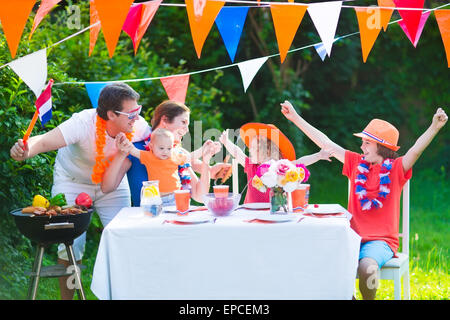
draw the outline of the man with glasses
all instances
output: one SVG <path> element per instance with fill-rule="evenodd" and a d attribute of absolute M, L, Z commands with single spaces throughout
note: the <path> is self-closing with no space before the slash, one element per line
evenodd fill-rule
<path fill-rule="evenodd" d="M 44 134 L 31 137 L 25 145 L 20 138 L 11 149 L 10 154 L 13 159 L 21 161 L 31 158 L 38 154 L 54 150 L 58 150 L 55 162 L 52 192 L 52 196 L 63 192 L 69 205 L 75 204 L 76 197 L 82 192 L 89 194 L 93 201 L 93 205 L 98 213 L 103 225 L 106 226 L 123 207 L 131 206 L 129 187 L 126 174 L 122 173 L 123 178 L 113 192 L 103 193 L 99 183 L 94 183 L 92 179 L 93 172 L 96 162 L 105 160 L 113 160 L 118 153 L 115 142 L 115 136 L 122 132 L 132 136 L 132 142 L 142 140 L 150 135 L 150 128 L 145 119 L 139 116 L 142 107 L 136 103 L 140 97 L 131 87 L 123 83 L 116 83 L 105 86 L 100 94 L 97 109 L 86 109 L 78 113 L 73 114 L 71 118 L 63 122 L 59 126 Z M 84 234 L 75 240 L 73 246 L 76 260 L 80 263 L 84 250 L 86 235 Z M 72 299 L 74 291 L 67 288 L 67 278 L 60 278 L 61 298 L 66 299 Z M 68 259 L 64 244 L 60 244 L 58 248 L 58 262 L 68 266 Z M 99 159 L 99 149 L 104 159 Z M 127 171 L 125 167 L 120 169 Z"/>

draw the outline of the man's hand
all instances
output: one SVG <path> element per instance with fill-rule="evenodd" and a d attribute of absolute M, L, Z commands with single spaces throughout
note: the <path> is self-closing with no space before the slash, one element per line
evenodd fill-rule
<path fill-rule="evenodd" d="M 440 130 L 446 123 L 448 121 L 448 117 L 445 112 L 442 108 L 438 108 L 436 112 L 433 117 L 432 122 L 432 127 L 438 130 Z"/>
<path fill-rule="evenodd" d="M 133 147 L 133 145 L 128 139 L 124 133 L 120 132 L 115 138 L 115 144 L 120 153 L 125 154 L 123 155 L 128 155 Z"/>
<path fill-rule="evenodd" d="M 28 159 L 29 154 L 29 150 L 28 145 L 27 143 L 24 144 L 22 139 L 18 139 L 18 141 L 14 144 L 10 150 L 10 155 L 14 160 L 18 161 L 22 161 Z"/>

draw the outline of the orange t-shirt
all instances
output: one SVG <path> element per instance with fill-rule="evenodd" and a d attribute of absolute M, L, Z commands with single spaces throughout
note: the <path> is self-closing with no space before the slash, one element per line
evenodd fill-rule
<path fill-rule="evenodd" d="M 181 183 L 178 171 L 178 165 L 182 165 L 184 162 L 182 158 L 173 156 L 172 158 L 162 160 L 156 157 L 151 150 L 147 151 L 142 150 L 140 153 L 140 160 L 142 164 L 146 167 L 148 175 L 148 180 L 159 180 L 159 191 L 162 193 L 169 193 L 181 189 Z"/>
<path fill-rule="evenodd" d="M 377 240 L 382 240 L 386 242 L 395 254 L 399 246 L 398 232 L 399 234 L 400 201 L 401 193 L 403 186 L 412 175 L 412 168 L 405 173 L 402 165 L 402 157 L 396 158 L 393 163 L 390 171 L 389 178 L 391 182 L 389 185 L 390 192 L 382 202 L 383 207 L 378 209 L 373 207 L 369 210 L 362 210 L 360 202 L 355 192 L 355 181 L 356 177 L 359 173 L 357 167 L 363 155 L 346 150 L 345 155 L 345 159 L 342 174 L 346 176 L 350 179 L 351 185 L 348 210 L 353 216 L 350 222 L 352 227 L 362 238 L 363 243 L 368 241 Z M 367 180 L 365 186 L 368 198 L 372 199 L 378 196 L 380 179 L 379 176 L 381 164 L 370 165 L 368 174 L 366 172 Z"/>

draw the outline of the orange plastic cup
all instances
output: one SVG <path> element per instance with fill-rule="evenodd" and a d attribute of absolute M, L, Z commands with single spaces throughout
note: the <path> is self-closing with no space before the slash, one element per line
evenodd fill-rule
<path fill-rule="evenodd" d="M 178 216 L 179 215 L 184 215 L 189 210 L 190 200 L 190 191 L 188 190 L 175 190 L 174 192 L 175 202 Z"/>
<path fill-rule="evenodd" d="M 308 184 L 301 184 L 297 189 L 292 192 L 292 204 L 293 210 L 303 208 L 303 209 L 307 207 L 308 205 L 309 197 L 310 185 Z"/>
<path fill-rule="evenodd" d="M 229 186 L 227 185 L 220 185 L 218 186 L 213 186 L 214 193 L 216 198 L 227 198 L 228 196 L 229 190 Z"/>

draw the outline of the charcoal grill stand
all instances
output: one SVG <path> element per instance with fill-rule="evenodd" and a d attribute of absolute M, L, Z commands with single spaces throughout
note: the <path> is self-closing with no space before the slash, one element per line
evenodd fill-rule
<path fill-rule="evenodd" d="M 33 264 L 33 268 L 30 274 L 30 284 L 28 292 L 28 299 L 32 300 L 36 300 L 37 289 L 40 277 L 57 277 L 68 276 L 74 274 L 75 278 L 75 286 L 79 300 L 86 300 L 85 294 L 82 286 L 81 277 L 81 273 L 79 267 L 76 263 L 72 245 L 73 245 L 73 240 L 69 240 L 71 241 L 64 242 L 69 260 L 70 263 L 73 267 L 73 273 L 68 273 L 66 269 L 53 271 L 42 274 L 42 270 L 41 266 L 45 249 L 50 243 L 38 243 L 36 253 L 35 259 Z M 45 225 L 45 229 L 58 229 L 73 228 L 75 224 L 71 223 L 66 222 L 62 223 L 54 223 Z"/>

